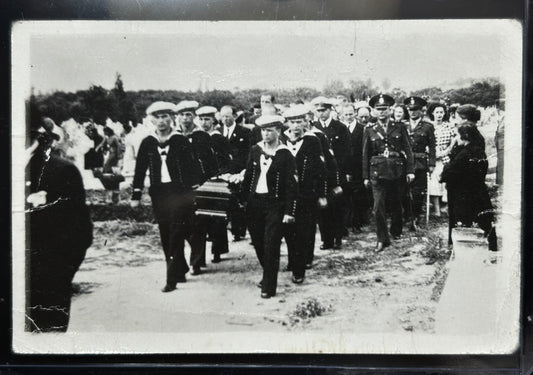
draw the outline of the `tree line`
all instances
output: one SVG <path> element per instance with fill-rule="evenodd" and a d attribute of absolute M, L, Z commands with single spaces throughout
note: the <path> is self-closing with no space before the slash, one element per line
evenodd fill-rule
<path fill-rule="evenodd" d="M 80 123 L 91 120 L 98 124 L 105 124 L 107 118 L 124 124 L 140 122 L 145 115 L 145 110 L 152 102 L 161 100 L 176 103 L 182 100 L 195 100 L 204 105 L 209 105 L 219 108 L 224 105 L 231 105 L 240 110 L 250 110 L 265 90 L 255 89 L 218 90 L 204 91 L 153 90 L 125 91 L 121 75 L 117 73 L 115 84 L 111 90 L 93 84 L 89 89 L 72 92 L 57 91 L 49 94 L 32 95 L 30 100 L 37 104 L 44 114 L 59 124 L 71 118 Z M 483 107 L 495 105 L 504 95 L 503 86 L 494 77 L 470 83 L 467 87 L 444 90 L 434 87 L 408 92 L 400 88 L 390 88 L 390 81 L 382 83 L 383 92 L 391 93 L 397 102 L 401 102 L 407 97 L 412 95 L 424 97 L 430 100 L 445 100 L 448 104 L 455 103 L 463 104 L 468 103 Z M 306 87 L 274 90 L 270 91 L 279 103 L 291 103 L 299 100 L 308 101 L 319 95 L 333 96 L 342 95 L 352 101 L 365 100 L 381 92 L 380 88 L 370 80 L 351 80 L 346 84 L 341 81 L 332 81 L 326 84 L 322 91 Z"/>

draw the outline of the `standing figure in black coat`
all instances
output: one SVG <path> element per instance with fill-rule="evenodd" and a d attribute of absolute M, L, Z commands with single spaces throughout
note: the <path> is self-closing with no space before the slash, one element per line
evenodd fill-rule
<path fill-rule="evenodd" d="M 286 146 L 278 142 L 284 120 L 283 116 L 267 115 L 257 119 L 256 124 L 262 128 L 263 141 L 252 147 L 246 169 L 242 186 L 243 199 L 247 200 L 247 215 L 250 235 L 258 258 L 263 270 L 263 278 L 259 284 L 262 298 L 269 298 L 276 295 L 278 269 L 279 271 L 280 247 L 282 235 L 282 224 L 288 224 L 294 222 L 298 189 L 296 171 L 294 158 Z"/>
<path fill-rule="evenodd" d="M 30 137 L 31 143 L 27 151 L 26 172 L 26 231 L 27 235 L 26 246 L 27 281 L 26 294 L 26 331 L 39 332 L 66 332 L 69 321 L 73 278 L 84 258 L 87 249 L 92 243 L 92 224 L 88 209 L 85 203 L 85 191 L 80 173 L 74 164 L 50 153 L 54 133 L 42 131 L 42 118 L 38 110 L 34 109 L 30 112 L 31 124 Z"/>
<path fill-rule="evenodd" d="M 423 120 L 423 108 L 428 104 L 424 99 L 417 97 L 408 97 L 404 102 L 407 108 L 410 119 L 407 128 L 411 142 L 411 148 L 413 153 L 415 178 L 409 187 L 410 192 L 412 196 L 412 201 L 403 205 L 407 208 L 411 207 L 412 211 L 410 217 L 411 221 L 410 226 L 410 230 L 416 230 L 416 226 L 420 225 L 423 221 L 424 206 L 426 201 L 428 174 L 433 172 L 436 162 L 436 144 L 433 125 Z M 403 197 L 404 202 L 411 197 Z"/>
<path fill-rule="evenodd" d="M 318 205 L 324 208 L 327 204 L 326 193 L 326 179 L 325 162 L 319 138 L 307 129 L 306 115 L 308 111 L 304 105 L 299 105 L 290 108 L 283 114 L 289 125 L 289 130 L 285 131 L 287 148 L 295 158 L 298 181 L 298 194 L 297 198 L 294 224 L 285 224 L 285 235 L 288 251 L 288 269 L 293 272 L 292 281 L 297 284 L 303 283 L 305 275 L 305 270 L 312 267 L 318 211 Z"/>
<path fill-rule="evenodd" d="M 166 284 L 162 291 L 167 292 L 175 290 L 177 282 L 185 282 L 185 275 L 189 270 L 184 252 L 184 241 L 189 236 L 194 213 L 194 201 L 193 188 L 198 186 L 200 182 L 200 168 L 197 161 L 193 156 L 193 151 L 189 141 L 186 137 L 172 129 L 175 107 L 172 103 L 162 102 L 155 102 L 147 108 L 146 112 L 152 119 L 156 128 L 154 132 L 146 137 L 141 143 L 136 161 L 135 172 L 133 182 L 132 207 L 138 207 L 141 196 L 147 170 L 150 170 L 150 184 L 149 193 L 151 197 L 155 219 L 159 226 L 162 245 L 167 265 Z"/>
<path fill-rule="evenodd" d="M 198 109 L 196 113 L 200 121 L 200 125 L 199 129 L 191 134 L 191 136 L 196 135 L 193 139 L 192 144 L 195 154 L 204 165 L 210 164 L 209 168 L 205 168 L 209 171 L 209 177 L 212 178 L 224 173 L 227 173 L 230 160 L 230 150 L 228 140 L 222 136 L 218 130 L 214 129 L 215 115 L 217 111 L 216 107 L 205 106 Z M 192 275 L 198 275 L 202 272 L 200 267 L 205 265 L 205 259 L 206 237 L 209 232 L 212 244 L 211 249 L 214 263 L 220 261 L 220 255 L 229 252 L 226 225 L 226 219 L 218 217 L 209 217 L 197 215 L 194 217 L 195 223 L 193 234 L 191 240 L 191 265 L 193 269 Z M 200 135 L 197 131 L 206 133 L 211 139 L 199 142 Z M 202 156 L 197 148 L 200 144 L 204 148 Z"/>
<path fill-rule="evenodd" d="M 320 119 L 313 125 L 318 129 L 324 132 L 328 138 L 338 167 L 341 187 L 345 189 L 347 181 L 352 179 L 350 162 L 351 158 L 351 143 L 349 131 L 340 121 L 334 120 L 331 116 L 331 112 L 332 104 L 324 98 L 314 98 L 315 111 L 316 110 Z M 343 196 L 341 195 L 334 198 L 330 197 L 327 208 L 321 211 L 321 229 L 323 240 L 322 249 L 340 249 L 342 246 L 342 238 L 345 233 L 343 218 L 347 204 Z"/>
<path fill-rule="evenodd" d="M 234 109 L 230 106 L 225 106 L 220 109 L 220 118 L 223 125 L 221 130 L 222 134 L 228 141 L 230 149 L 230 159 L 227 172 L 234 175 L 238 175 L 244 171 L 249 154 L 251 145 L 251 130 L 235 123 L 235 116 Z M 239 204 L 238 194 L 241 189 L 240 182 L 235 181 L 230 184 L 230 189 L 232 193 L 230 200 L 230 208 L 228 214 L 234 241 L 240 241 L 246 234 L 246 220 L 244 207 Z"/>
<path fill-rule="evenodd" d="M 350 133 L 352 151 L 351 152 L 350 170 L 351 180 L 347 182 L 347 189 L 344 191 L 346 199 L 350 204 L 346 211 L 348 214 L 345 218 L 345 226 L 350 227 L 356 233 L 361 232 L 361 227 L 368 222 L 368 212 L 369 206 L 368 197 L 368 193 L 363 183 L 362 172 L 362 159 L 363 131 L 370 117 L 370 108 L 366 102 L 358 103 L 357 109 L 350 103 L 343 105 L 341 109 L 343 119 Z"/>
<path fill-rule="evenodd" d="M 445 182 L 448 192 L 449 216 L 449 244 L 452 245 L 452 229 L 460 225 L 470 227 L 473 223 L 477 223 L 487 237 L 489 250 L 498 251 L 496 232 L 494 225 L 494 216 L 493 209 L 485 182 L 488 165 L 484 148 L 484 141 L 475 124 L 480 119 L 480 113 L 474 106 L 464 105 L 457 108 L 457 132 L 456 145 L 450 155 L 450 162 L 445 165 L 440 179 Z"/>
<path fill-rule="evenodd" d="M 377 245 L 375 251 L 379 252 L 391 244 L 387 224 L 386 201 L 390 200 L 391 212 L 391 233 L 394 238 L 399 238 L 402 233 L 402 213 L 401 200 L 405 178 L 409 183 L 414 179 L 413 158 L 408 134 L 404 124 L 400 122 L 393 122 L 390 118 L 390 108 L 394 103 L 394 99 L 388 95 L 380 94 L 370 98 L 369 104 L 376 111 L 378 121 L 372 125 L 368 124 L 364 131 L 363 140 L 363 177 L 365 186 L 371 186 L 374 200 L 374 211 L 377 233 Z"/>

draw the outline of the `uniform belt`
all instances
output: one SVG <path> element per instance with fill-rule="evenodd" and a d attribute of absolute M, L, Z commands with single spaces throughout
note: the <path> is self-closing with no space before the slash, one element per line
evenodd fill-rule
<path fill-rule="evenodd" d="M 414 152 L 413 153 L 413 157 L 424 157 L 424 158 L 428 155 L 424 152 L 420 153 Z"/>
<path fill-rule="evenodd" d="M 379 154 L 373 156 L 377 156 L 392 157 L 400 157 L 401 155 L 401 154 L 395 151 L 388 151 L 388 154 L 383 153 L 379 153 Z"/>

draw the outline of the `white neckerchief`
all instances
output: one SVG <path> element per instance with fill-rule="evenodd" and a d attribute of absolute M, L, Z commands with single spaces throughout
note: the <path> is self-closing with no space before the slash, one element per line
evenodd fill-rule
<path fill-rule="evenodd" d="M 168 155 L 169 149 L 169 144 L 161 149 L 158 144 L 157 149 L 161 159 L 161 183 L 166 183 L 171 182 L 171 179 L 166 161 Z M 174 135 L 179 133 L 174 129 L 169 135 L 166 142 Z M 150 136 L 153 136 L 159 143 L 160 140 L 155 130 Z"/>
<path fill-rule="evenodd" d="M 171 182 L 171 179 L 166 161 L 168 155 L 169 149 L 169 145 L 166 145 L 168 146 L 162 148 L 158 146 L 158 151 L 160 155 L 161 161 L 161 181 L 162 183 L 166 183 Z"/>
<path fill-rule="evenodd" d="M 302 136 L 299 141 L 298 141 L 294 144 L 288 142 L 287 145 L 287 147 L 293 156 L 296 157 L 303 143 L 303 136 Z"/>
<path fill-rule="evenodd" d="M 228 127 L 224 126 L 224 134 L 223 134 L 225 138 L 230 139 L 235 129 L 236 126 L 235 122 L 232 126 Z"/>
<path fill-rule="evenodd" d="M 267 173 L 272 163 L 272 157 L 267 158 L 264 154 L 261 154 L 260 159 L 260 174 L 256 188 L 255 192 L 259 194 L 264 194 L 268 193 L 267 177 Z"/>

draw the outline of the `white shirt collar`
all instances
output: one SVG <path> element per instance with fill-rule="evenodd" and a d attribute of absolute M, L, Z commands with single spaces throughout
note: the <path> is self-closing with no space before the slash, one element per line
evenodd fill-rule
<path fill-rule="evenodd" d="M 224 133 L 223 135 L 228 138 L 232 135 L 235 129 L 236 125 L 236 123 L 233 123 L 233 125 L 229 127 L 226 127 L 224 124 Z"/>
<path fill-rule="evenodd" d="M 332 119 L 330 116 L 326 121 L 324 121 L 320 120 L 321 124 L 325 127 L 327 127 L 325 128 L 329 127 L 330 124 Z"/>

